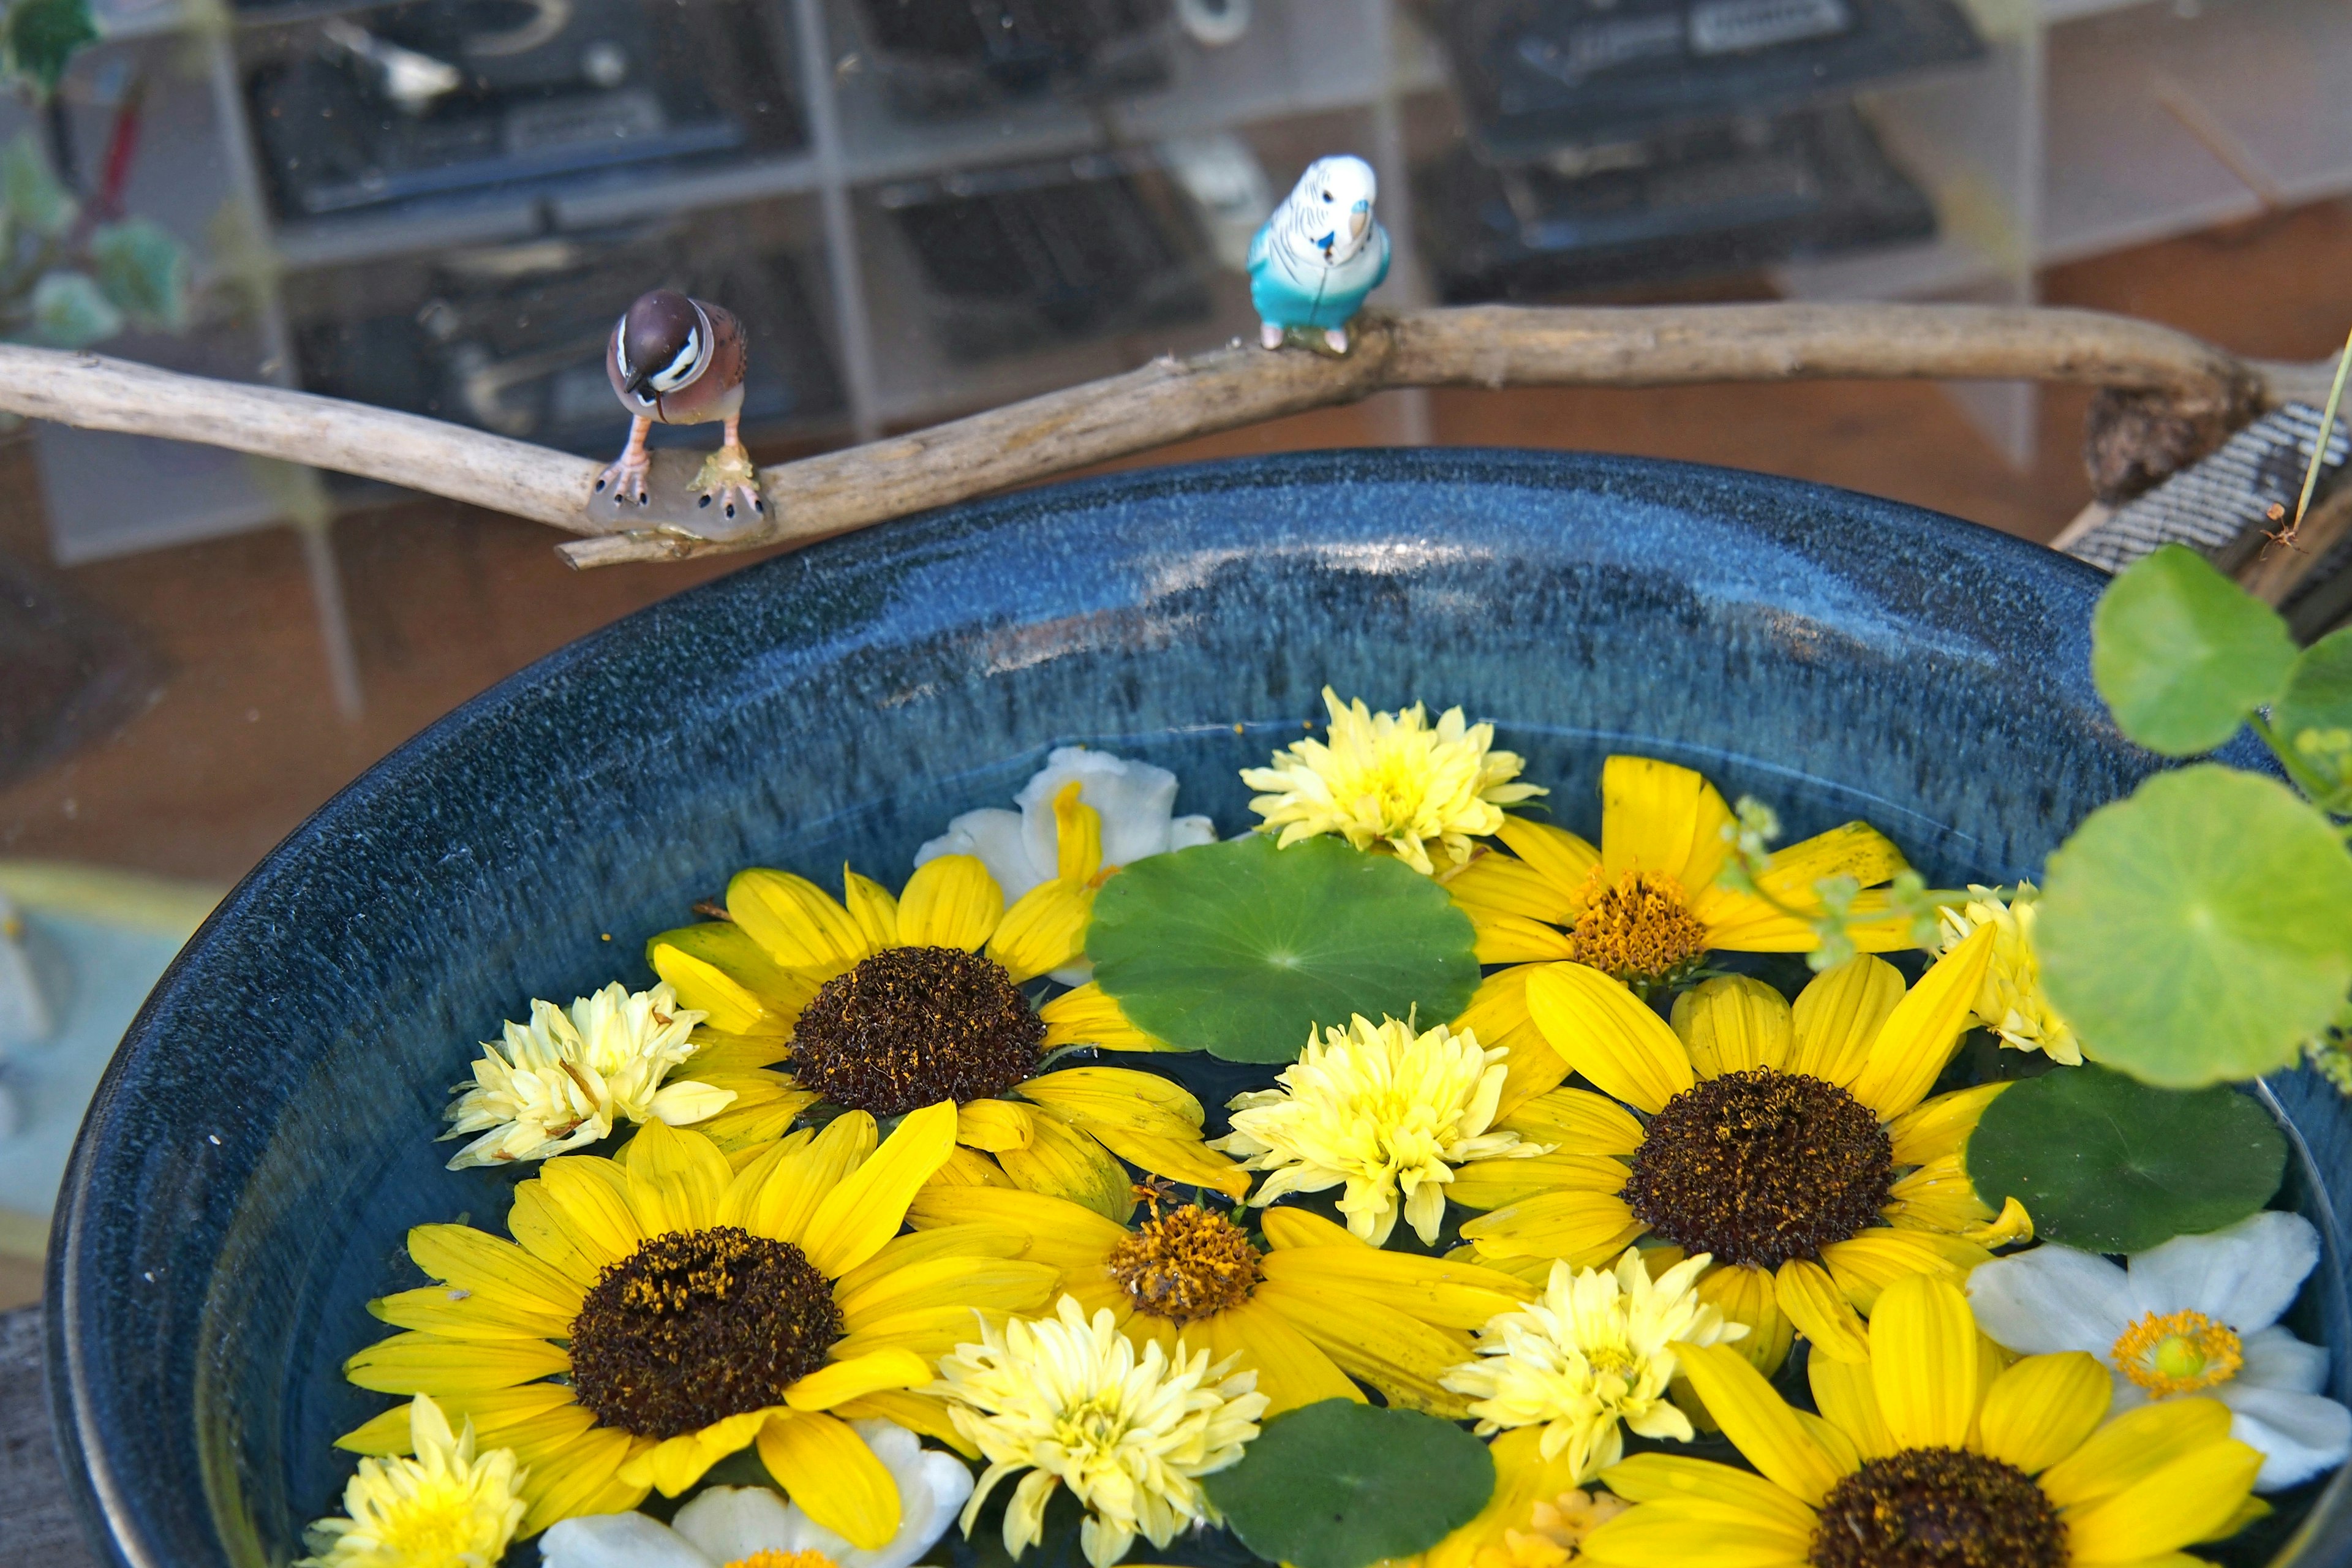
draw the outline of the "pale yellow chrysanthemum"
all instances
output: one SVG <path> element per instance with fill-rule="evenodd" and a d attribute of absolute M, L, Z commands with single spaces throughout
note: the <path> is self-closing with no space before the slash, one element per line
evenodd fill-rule
<path fill-rule="evenodd" d="M 1990 925 L 1996 928 L 1992 955 L 1971 1010 L 1976 1020 L 2017 1050 L 2041 1051 L 2061 1064 L 2080 1065 L 2084 1059 L 2074 1030 L 2053 1010 L 2042 988 L 2033 939 L 2039 892 L 2032 882 L 2021 882 L 2006 902 L 1997 889 L 1970 885 L 1971 900 L 1963 908 L 1943 908 L 1937 951 L 1948 952 L 1978 928 Z"/>
<path fill-rule="evenodd" d="M 1506 819 L 1501 808 L 1549 792 L 1538 786 L 1512 783 L 1524 766 L 1519 754 L 1492 749 L 1492 725 L 1467 726 L 1461 708 L 1449 709 L 1431 729 L 1421 703 L 1400 712 L 1372 714 L 1360 699 L 1344 706 L 1328 686 L 1322 692 L 1330 714 L 1328 742 L 1304 738 L 1275 755 L 1269 767 L 1242 770 L 1243 783 L 1265 793 L 1252 799 L 1251 809 L 1263 816 L 1262 831 L 1280 830 L 1280 846 L 1334 832 L 1361 851 L 1383 847 L 1423 874 L 1433 873 L 1430 846 L 1442 847 L 1447 866 L 1463 864 L 1473 853 L 1472 838 L 1495 834 Z"/>
<path fill-rule="evenodd" d="M 990 1462 L 961 1516 L 967 1538 L 985 1498 L 1002 1479 L 1026 1469 L 1005 1512 L 1003 1542 L 1013 1558 L 1042 1540 L 1044 1512 L 1056 1488 L 1066 1485 L 1088 1512 L 1081 1529 L 1081 1548 L 1094 1568 L 1108 1568 L 1124 1555 L 1139 1534 L 1163 1549 L 1183 1527 L 1220 1520 L 1198 1479 L 1238 1460 L 1269 1400 L 1255 1391 L 1255 1372 L 1231 1372 L 1233 1357 L 1212 1367 L 1207 1350 L 1189 1353 L 1181 1339 L 1171 1354 L 1154 1341 L 1139 1352 L 1105 1308 L 1089 1320 L 1076 1299 L 1064 1295 L 1053 1319 L 1007 1321 L 1001 1331 L 982 1325 L 982 1342 L 962 1344 L 940 1363 L 943 1382 L 933 1390 L 948 1398 L 954 1428 Z"/>
<path fill-rule="evenodd" d="M 1574 1481 L 1586 1483 L 1623 1457 L 1622 1426 L 1646 1437 L 1690 1441 L 1694 1428 L 1666 1394 L 1677 1367 L 1676 1344 L 1713 1344 L 1747 1336 L 1747 1326 L 1727 1321 L 1718 1307 L 1700 1301 L 1696 1282 L 1711 1260 L 1705 1253 L 1677 1263 L 1653 1280 L 1640 1250 L 1628 1248 L 1611 1273 L 1554 1261 L 1544 1298 L 1530 1306 L 1496 1315 L 1479 1332 L 1476 1361 L 1459 1366 L 1443 1379 L 1445 1388 L 1475 1396 L 1468 1408 L 1482 1436 L 1505 1429 L 1542 1426 L 1539 1454 L 1548 1462 L 1566 1452 Z"/>
<path fill-rule="evenodd" d="M 1320 1192 L 1344 1183 L 1347 1190 L 1337 1205 L 1354 1236 L 1384 1246 L 1397 1220 L 1402 1190 L 1403 1216 L 1425 1244 L 1435 1243 L 1454 1165 L 1473 1160 L 1532 1156 L 1549 1152 L 1549 1145 L 1523 1142 L 1516 1132 L 1490 1131 L 1507 1073 L 1505 1048 L 1482 1049 L 1474 1032 L 1439 1026 L 1417 1034 L 1412 1023 L 1388 1018 L 1377 1026 L 1357 1015 L 1347 1029 L 1328 1028 L 1319 1045 L 1311 1035 L 1298 1060 L 1279 1074 L 1276 1089 L 1244 1093 L 1231 1100 L 1233 1133 L 1208 1146 L 1241 1159 L 1245 1169 L 1273 1172 L 1250 1202 L 1261 1207 L 1292 1192 Z"/>
<path fill-rule="evenodd" d="M 688 1037 L 707 1014 L 679 1006 L 673 986 L 664 981 L 648 991 L 632 993 L 617 983 L 573 1002 L 568 1016 L 547 1000 L 533 1000 L 530 1024 L 504 1024 L 505 1053 L 486 1041 L 472 1082 L 445 1113 L 450 1124 L 444 1139 L 481 1133 L 447 1163 L 450 1169 L 544 1159 L 608 1137 L 616 1124 L 657 1120 L 673 1126 L 691 1125 L 715 1115 L 736 1099 L 735 1091 L 692 1079 L 664 1085 L 666 1075 L 695 1055 L 698 1047 Z"/>
<path fill-rule="evenodd" d="M 411 1404 L 409 1416 L 414 1457 L 362 1458 L 344 1493 L 345 1517 L 317 1521 L 309 1531 L 320 1554 L 303 1561 L 297 1568 L 490 1568 L 499 1563 L 524 1517 L 526 1506 L 519 1491 L 527 1473 L 518 1468 L 514 1450 L 501 1447 L 477 1457 L 471 1420 L 454 1436 L 446 1416 L 432 1399 L 420 1394 Z"/>

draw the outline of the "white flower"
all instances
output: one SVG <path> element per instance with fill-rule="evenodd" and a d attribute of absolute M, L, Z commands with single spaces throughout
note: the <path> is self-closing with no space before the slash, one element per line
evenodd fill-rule
<path fill-rule="evenodd" d="M 858 1550 L 767 1488 L 714 1487 L 680 1507 L 668 1527 L 640 1512 L 569 1518 L 551 1527 L 541 1539 L 542 1568 L 720 1568 L 755 1559 L 761 1553 L 814 1552 L 840 1568 L 908 1568 L 946 1531 L 973 1488 L 971 1472 L 949 1454 L 922 1449 L 915 1435 L 883 1420 L 857 1420 L 851 1424 L 897 1482 L 902 1521 L 894 1538 L 880 1549 Z"/>
<path fill-rule="evenodd" d="M 652 1118 L 677 1127 L 706 1120 L 734 1101 L 734 1091 L 691 1080 L 665 1085 L 664 1078 L 699 1049 L 688 1037 L 706 1014 L 678 1006 L 675 990 L 666 981 L 645 992 L 631 993 L 617 983 L 573 1003 L 568 1015 L 545 1000 L 533 1000 L 529 1025 L 504 1024 L 505 1052 L 487 1041 L 474 1068 L 474 1081 L 447 1110 L 448 1138 L 481 1133 L 447 1163 L 451 1169 L 545 1158 L 606 1138 L 620 1121 L 639 1124 Z"/>
<path fill-rule="evenodd" d="M 2266 1456 L 2254 1489 L 2280 1490 L 2333 1468 L 2352 1455 L 2352 1411 L 2318 1393 L 2327 1379 L 2328 1352 L 2300 1341 L 2277 1322 L 2322 1255 L 2316 1228 L 2297 1215 L 2266 1210 L 2213 1234 L 2179 1237 L 2128 1258 L 2128 1272 L 2095 1255 L 2053 1244 L 1979 1266 L 1969 1278 L 1968 1291 L 1979 1326 L 1999 1343 L 2024 1354 L 2081 1350 L 2095 1355 L 2114 1373 L 2116 1410 L 2180 1394 L 2203 1394 L 2233 1410 L 2232 1436 Z"/>
<path fill-rule="evenodd" d="M 923 844 L 914 857 L 917 867 L 945 855 L 971 855 L 981 860 L 1012 902 L 1058 875 L 1059 863 L 1055 797 L 1073 780 L 1081 785 L 1079 799 L 1100 816 L 1102 875 L 1150 856 L 1216 841 L 1214 826 L 1206 816 L 1173 816 L 1178 778 L 1164 768 L 1081 747 L 1057 748 L 1015 797 L 1019 811 L 983 807 L 954 817 L 944 834 Z M 1054 973 L 1067 984 L 1084 984 L 1091 967 L 1081 963 Z"/>

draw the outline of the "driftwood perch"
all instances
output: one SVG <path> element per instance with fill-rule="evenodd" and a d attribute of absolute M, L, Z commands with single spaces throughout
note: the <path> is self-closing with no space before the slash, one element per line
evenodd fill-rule
<path fill-rule="evenodd" d="M 2168 327 L 2094 311 L 1972 306 L 1766 304 L 1651 308 L 1464 308 L 1366 314 L 1345 358 L 1307 350 L 1232 346 L 1181 360 L 1166 356 L 1134 371 L 915 432 L 761 469 L 769 516 L 761 528 L 720 542 L 677 530 L 613 531 L 586 510 L 598 463 L 459 426 L 311 395 L 184 375 L 95 355 L 0 345 L 0 410 L 77 426 L 192 441 L 361 475 L 528 518 L 587 537 L 558 548 L 575 568 L 803 543 L 1180 441 L 1402 387 L 1633 386 L 1807 379 L 2015 379 L 2095 385 L 2121 442 L 2139 425 L 2166 433 L 2157 460 L 2110 464 L 2133 478 L 2189 459 L 2252 415 L 2290 401 L 2324 398 L 2331 367 L 2244 361 Z"/>

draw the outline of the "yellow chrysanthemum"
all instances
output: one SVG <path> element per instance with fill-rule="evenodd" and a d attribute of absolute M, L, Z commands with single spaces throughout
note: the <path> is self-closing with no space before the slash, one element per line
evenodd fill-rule
<path fill-rule="evenodd" d="M 1328 742 L 1302 739 L 1274 756 L 1271 766 L 1242 770 L 1243 783 L 1264 793 L 1250 802 L 1265 831 L 1279 831 L 1281 847 L 1323 834 L 1339 834 L 1359 850 L 1384 849 L 1426 875 L 1435 870 L 1430 849 L 1438 847 L 1449 866 L 1462 864 L 1473 852 L 1472 838 L 1494 834 L 1506 820 L 1501 808 L 1548 793 L 1538 786 L 1514 783 L 1524 763 L 1518 754 L 1492 749 L 1492 725 L 1467 726 L 1461 708 L 1449 709 L 1431 729 L 1422 704 L 1398 713 L 1371 713 L 1360 699 L 1344 706 L 1328 686 L 1322 694 L 1329 712 Z"/>
<path fill-rule="evenodd" d="M 1011 1321 L 941 1360 L 941 1388 L 956 1426 L 989 1462 L 961 1517 L 967 1537 L 986 1498 L 1000 1479 L 1024 1471 L 1003 1521 L 1004 1548 L 1015 1558 L 1042 1540 L 1044 1511 L 1055 1490 L 1065 1486 L 1088 1512 L 1081 1527 L 1081 1548 L 1093 1568 L 1111 1568 L 1139 1535 L 1163 1548 L 1186 1526 L 1220 1518 L 1198 1480 L 1237 1461 L 1267 1405 L 1250 1371 L 1234 1372 L 1229 1359 L 1212 1367 L 1208 1350 L 1189 1352 L 1181 1339 L 1172 1352 L 1151 1342 L 1139 1351 L 1105 1310 L 1089 1320 L 1077 1301 L 1066 1294 L 1052 1319 Z"/>
<path fill-rule="evenodd" d="M 856 1110 L 752 1153 L 738 1169 L 702 1134 L 648 1122 L 614 1161 L 573 1154 L 551 1159 L 515 1189 L 508 1241 L 462 1225 L 427 1225 L 409 1232 L 408 1254 L 436 1283 L 372 1302 L 376 1316 L 404 1331 L 352 1356 L 346 1375 L 364 1389 L 433 1396 L 530 1466 L 528 1528 L 534 1532 L 562 1518 L 633 1509 L 652 1488 L 675 1497 L 727 1455 L 755 1445 L 769 1472 L 814 1520 L 864 1549 L 887 1542 L 899 1524 L 899 1502 L 887 1470 L 846 1423 L 868 1415 L 928 1431 L 940 1426 L 935 1403 L 901 1393 L 932 1382 L 931 1362 L 970 1333 L 974 1314 L 1033 1310 L 1053 1297 L 1055 1269 L 1024 1258 L 1019 1237 L 961 1227 L 899 1237 L 908 1203 L 953 1149 L 954 1107 L 943 1103 L 909 1113 L 884 1142 L 872 1117 Z M 393 1411 L 340 1440 L 362 1453 L 398 1453 L 408 1438 Z"/>
<path fill-rule="evenodd" d="M 1687 1417 L 1667 1397 L 1682 1344 L 1707 1345 L 1745 1337 L 1749 1331 L 1698 1299 L 1695 1283 L 1710 1260 L 1704 1255 L 1675 1263 L 1654 1280 L 1641 1252 L 1629 1248 L 1612 1271 L 1575 1268 L 1555 1260 L 1542 1300 L 1493 1318 L 1478 1333 L 1478 1359 L 1455 1369 L 1444 1381 L 1448 1389 L 1475 1397 L 1468 1409 L 1482 1436 L 1505 1429 L 1540 1426 L 1540 1458 L 1569 1457 L 1573 1481 L 1580 1486 L 1622 1457 L 1622 1427 L 1646 1437 L 1690 1441 L 1695 1435 Z"/>
<path fill-rule="evenodd" d="M 2032 882 L 2021 882 L 2008 900 L 1995 889 L 1971 884 L 1969 901 L 1957 909 L 1948 905 L 1940 910 L 1939 951 L 1948 951 L 1977 930 L 1989 925 L 1996 930 L 1992 957 L 1972 1010 L 1975 1019 L 2015 1049 L 2045 1052 L 2053 1061 L 2079 1066 L 2084 1058 L 2074 1029 L 2053 1010 L 2042 988 L 2033 938 L 2039 893 Z"/>
<path fill-rule="evenodd" d="M 792 1092 L 886 1117 L 945 1098 L 958 1104 L 960 1147 L 942 1180 L 1003 1183 L 1069 1198 L 1120 1220 L 1134 1209 L 1123 1159 L 1158 1175 L 1240 1195 L 1249 1178 L 1202 1145 L 1204 1111 L 1193 1096 L 1160 1076 L 1101 1066 L 1035 1073 L 1045 1050 L 1061 1043 L 1018 987 L 1079 957 L 1103 868 L 1098 814 L 1080 800 L 1076 781 L 1055 797 L 1063 873 L 1006 908 L 1001 889 L 975 857 L 942 856 L 917 868 L 898 898 L 845 868 L 843 902 L 797 875 L 755 868 L 730 881 L 726 921 L 664 932 L 648 942 L 648 962 L 730 1042 L 771 1041 L 774 1058 L 790 1055 Z"/>
<path fill-rule="evenodd" d="M 1631 1505 L 1599 1489 L 1589 1492 L 1578 1486 L 1566 1453 L 1547 1460 L 1541 1454 L 1542 1428 L 1529 1427 L 1502 1432 L 1488 1447 L 1496 1469 L 1496 1490 L 1480 1514 L 1421 1555 L 1388 1563 L 1386 1568 L 1559 1568 L 1581 1560 L 1581 1544 L 1591 1532 Z"/>
<path fill-rule="evenodd" d="M 1535 1288 L 1507 1274 L 1470 1263 L 1378 1249 L 1328 1220 L 1287 1206 L 1265 1212 L 1263 1253 L 1224 1215 L 1192 1205 L 1175 1207 L 1132 1231 L 1060 1199 L 1004 1189 L 944 1187 L 935 1183 L 916 1196 L 908 1217 L 916 1227 L 961 1226 L 1018 1234 L 1028 1242 L 1023 1257 L 1055 1264 L 1065 1289 L 1090 1312 L 1108 1310 L 1129 1338 L 1172 1349 L 1180 1333 L 1255 1371 L 1274 1415 L 1328 1398 L 1363 1399 L 1351 1379 L 1360 1379 L 1391 1402 L 1458 1420 L 1467 1415 L 1466 1400 L 1443 1387 L 1440 1379 L 1471 1354 L 1470 1331 L 1535 1298 Z"/>
<path fill-rule="evenodd" d="M 2082 1352 L 2031 1356 L 2004 1368 L 1987 1349 L 1960 1291 L 1946 1281 L 1915 1274 L 1888 1285 L 1871 1325 L 1866 1362 L 1812 1361 L 1810 1376 L 1820 1416 L 1792 1409 L 1739 1354 L 1723 1348 L 1692 1348 L 1683 1361 L 1696 1394 L 1758 1474 L 1679 1455 L 1641 1454 L 1609 1469 L 1602 1480 L 1635 1506 L 1584 1537 L 1584 1560 L 1613 1568 L 1920 1568 L 1960 1563 L 2021 1568 L 2189 1567 L 2182 1547 L 2228 1534 L 2245 1516 L 2261 1454 L 2229 1436 L 2231 1412 L 2216 1401 L 2197 1398 L 2140 1407 L 2108 1422 L 2110 1377 Z"/>
<path fill-rule="evenodd" d="M 1714 786 L 1693 770 L 1642 757 L 1612 756 L 1602 771 L 1602 842 L 1599 848 L 1563 829 L 1517 817 L 1505 818 L 1496 833 L 1513 853 L 1486 852 L 1442 878 L 1477 931 L 1477 957 L 1489 965 L 1572 960 L 1601 970 L 1643 991 L 1686 974 L 1708 951 L 1773 952 L 1811 951 L 1819 942 L 1813 926 L 1786 910 L 1819 912 L 1817 882 L 1847 875 L 1872 890 L 1906 868 L 1900 851 L 1874 827 L 1855 821 L 1775 852 L 1757 883 L 1767 898 L 1717 884 L 1731 851 L 1732 812 Z M 1860 893 L 1849 931 L 1862 952 L 1882 952 L 1914 947 L 1908 918 L 1889 913 L 1884 890 Z"/>
<path fill-rule="evenodd" d="M 1316 1193 L 1345 1184 L 1338 1206 L 1354 1235 L 1377 1246 L 1386 1243 L 1398 1216 L 1400 1191 L 1404 1218 L 1424 1243 L 1434 1243 L 1454 1166 L 1472 1160 L 1528 1157 L 1546 1152 L 1512 1132 L 1490 1130 L 1507 1074 L 1503 1049 L 1482 1050 L 1475 1035 L 1437 1025 L 1423 1032 L 1391 1017 L 1377 1025 L 1358 1015 L 1346 1029 L 1328 1028 L 1318 1045 L 1312 1031 L 1299 1058 L 1277 1076 L 1277 1089 L 1240 1094 L 1231 1100 L 1233 1133 L 1209 1146 L 1244 1158 L 1244 1168 L 1272 1173 L 1250 1201 L 1260 1208 L 1291 1193 Z"/>
<path fill-rule="evenodd" d="M 1699 1293 L 1753 1331 L 1741 1348 L 1760 1368 L 1777 1366 L 1796 1331 L 1814 1342 L 1815 1359 L 1860 1360 L 1866 1343 L 1861 1321 L 1890 1279 L 1918 1271 L 1960 1279 L 1995 1247 L 2032 1237 L 2031 1219 L 2012 1199 L 1997 1217 L 1979 1198 L 1961 1166 L 1960 1148 L 2000 1083 L 1925 1098 L 1958 1044 L 1990 954 L 1994 932 L 1984 929 L 1943 956 L 1907 994 L 1897 971 L 1865 954 L 1815 977 L 1792 1007 L 1768 985 L 1740 977 L 1713 979 L 1677 999 L 1672 1027 L 1617 981 L 1580 964 L 1536 966 L 1524 986 L 1534 1022 L 1554 1051 L 1604 1094 L 1559 1088 L 1528 1101 L 1499 1124 L 1559 1149 L 1530 1162 L 1480 1162 L 1454 1173 L 1454 1201 L 1491 1212 L 1461 1227 L 1474 1257 L 1500 1268 L 1598 1264 L 1645 1236 L 1715 1258 Z"/>
<path fill-rule="evenodd" d="M 445 1415 L 431 1399 L 421 1394 L 394 1415 L 405 1417 L 411 1457 L 362 1457 L 344 1492 L 344 1517 L 318 1521 L 309 1531 L 319 1552 L 297 1568 L 496 1568 L 524 1517 L 526 1506 L 518 1490 L 525 1479 L 511 1448 L 497 1447 L 477 1456 L 475 1433 L 470 1420 L 454 1436 Z"/>

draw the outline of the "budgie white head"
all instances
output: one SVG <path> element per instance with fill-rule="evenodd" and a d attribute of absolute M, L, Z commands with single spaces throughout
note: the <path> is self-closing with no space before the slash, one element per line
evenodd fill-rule
<path fill-rule="evenodd" d="M 1272 239 L 1297 260 L 1331 266 L 1349 260 L 1363 248 L 1372 231 L 1372 209 L 1377 189 L 1376 174 L 1369 163 L 1350 155 L 1335 155 L 1311 163 L 1272 220 Z"/>

